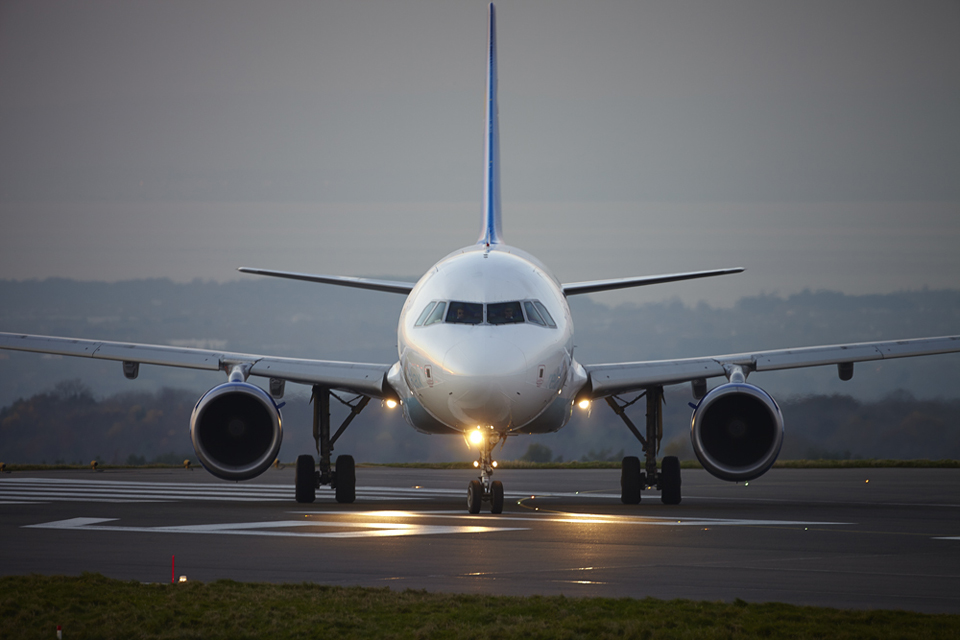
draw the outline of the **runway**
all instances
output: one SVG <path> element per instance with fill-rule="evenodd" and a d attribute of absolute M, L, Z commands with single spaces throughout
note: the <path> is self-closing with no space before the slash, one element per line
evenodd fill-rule
<path fill-rule="evenodd" d="M 629 506 L 619 502 L 619 470 L 498 470 L 507 491 L 504 514 L 467 515 L 464 495 L 472 472 L 359 467 L 357 503 L 337 505 L 330 490 L 320 490 L 316 504 L 300 505 L 293 500 L 293 470 L 288 466 L 246 483 L 224 483 L 200 470 L 138 470 L 17 473 L 0 475 L 0 571 L 5 574 L 77 574 L 90 570 L 117 578 L 159 583 L 184 574 L 188 579 L 299 582 L 521 595 L 561 593 L 570 596 L 644 597 L 785 602 L 847 608 L 895 608 L 929 612 L 960 613 L 960 470 L 890 469 L 838 470 L 775 470 L 748 485 L 723 483 L 700 471 L 683 471 L 683 504 L 670 507 L 661 504 L 657 492 L 645 492 L 641 505 Z"/>

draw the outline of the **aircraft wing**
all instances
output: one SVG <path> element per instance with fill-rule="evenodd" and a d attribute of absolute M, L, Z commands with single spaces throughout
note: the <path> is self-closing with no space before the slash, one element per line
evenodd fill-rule
<path fill-rule="evenodd" d="M 612 290 L 624 288 L 642 286 L 716 276 L 743 272 L 745 268 L 728 268 L 722 269 L 650 276 L 622 278 L 562 284 L 562 290 L 566 296 Z"/>
<path fill-rule="evenodd" d="M 302 384 L 319 385 L 374 397 L 382 397 L 391 392 L 384 378 L 391 365 L 288 358 L 179 347 L 102 341 L 9 333 L 0 333 L 0 349 L 15 350 L 147 364 L 209 370 L 227 370 L 234 365 L 248 365 L 250 375 L 281 379 Z"/>
<path fill-rule="evenodd" d="M 745 375 L 755 371 L 767 371 L 919 356 L 947 353 L 960 352 L 960 336 L 941 337 L 796 348 L 686 359 L 589 365 L 583 365 L 589 377 L 587 388 L 595 398 L 660 386 L 726 375 L 729 367 L 740 366 Z"/>
<path fill-rule="evenodd" d="M 310 282 L 328 284 L 408 295 L 416 283 L 344 276 L 317 275 L 243 267 L 239 267 L 238 271 L 246 273 L 306 281 Z"/>

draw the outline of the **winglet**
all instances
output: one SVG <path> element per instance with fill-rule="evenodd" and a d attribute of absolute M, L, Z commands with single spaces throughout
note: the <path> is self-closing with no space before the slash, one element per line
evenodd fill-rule
<path fill-rule="evenodd" d="M 497 84 L 496 21 L 495 6 L 491 3 L 489 7 L 487 84 L 486 89 L 484 183 L 483 212 L 483 223 L 478 244 L 498 244 L 502 241 L 499 154 L 499 138 Z"/>

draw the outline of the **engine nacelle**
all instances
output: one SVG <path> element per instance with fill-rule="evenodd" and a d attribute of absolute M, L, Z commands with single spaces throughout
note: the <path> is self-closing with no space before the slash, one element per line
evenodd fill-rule
<path fill-rule="evenodd" d="M 783 442 L 783 421 L 781 411 L 772 397 L 760 388 L 744 383 L 729 383 L 716 387 L 705 395 L 693 413 L 691 424 L 691 439 L 694 450 L 703 467 L 714 476 L 729 481 L 748 481 L 764 474 L 777 459 Z"/>
<path fill-rule="evenodd" d="M 255 385 L 236 381 L 222 384 L 210 390 L 200 398 L 192 413 L 190 430 L 194 449 L 201 463 L 213 475 L 226 480 L 246 480 L 260 475 L 273 463 L 280 449 L 282 438 L 281 416 L 277 405 L 267 393 Z"/>

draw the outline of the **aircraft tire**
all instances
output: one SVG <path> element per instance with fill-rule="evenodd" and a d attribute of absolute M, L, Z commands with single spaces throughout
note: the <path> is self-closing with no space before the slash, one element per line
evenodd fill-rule
<path fill-rule="evenodd" d="M 663 504 L 672 505 L 680 504 L 681 500 L 681 473 L 679 459 L 674 456 L 667 456 L 662 459 L 661 466 L 661 500 Z"/>
<path fill-rule="evenodd" d="M 295 494 L 297 503 L 314 503 L 316 495 L 316 486 L 315 465 L 314 458 L 310 455 L 306 454 L 298 456 L 296 465 L 295 484 Z"/>
<path fill-rule="evenodd" d="M 635 456 L 628 456 L 623 458 L 622 462 L 621 477 L 621 501 L 625 504 L 639 504 L 641 501 L 642 484 L 641 479 L 641 467 L 639 458 Z"/>
<path fill-rule="evenodd" d="M 502 482 L 498 481 L 493 481 L 491 485 L 491 514 L 499 514 L 503 512 L 504 498 L 504 492 Z"/>
<path fill-rule="evenodd" d="M 481 483 L 477 480 L 473 480 L 468 484 L 467 499 L 467 504 L 468 512 L 472 514 L 479 514 L 482 500 L 483 489 Z"/>
<path fill-rule="evenodd" d="M 349 455 L 339 455 L 336 460 L 336 481 L 335 494 L 337 503 L 354 503 L 356 494 L 355 462 L 353 457 Z"/>

